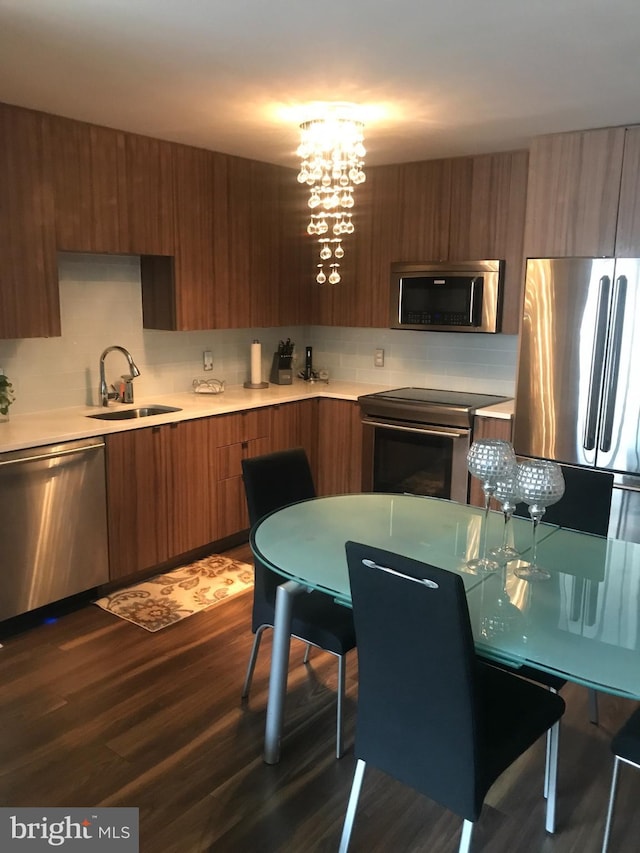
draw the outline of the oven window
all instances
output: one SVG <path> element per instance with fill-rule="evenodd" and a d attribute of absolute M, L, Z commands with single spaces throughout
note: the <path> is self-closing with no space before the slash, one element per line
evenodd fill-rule
<path fill-rule="evenodd" d="M 397 430 L 377 428 L 375 434 L 373 488 L 374 492 L 406 493 L 444 498 L 451 498 L 451 476 L 453 460 L 453 441 L 449 438 L 421 433 L 402 432 Z"/>

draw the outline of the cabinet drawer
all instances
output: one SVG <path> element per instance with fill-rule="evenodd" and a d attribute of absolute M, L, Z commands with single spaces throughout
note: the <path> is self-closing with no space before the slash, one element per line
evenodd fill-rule
<path fill-rule="evenodd" d="M 216 446 L 220 448 L 241 442 L 246 442 L 261 438 L 268 438 L 270 431 L 270 408 L 260 408 L 221 416 L 216 418 L 215 430 L 216 438 Z"/>
<path fill-rule="evenodd" d="M 242 477 L 241 459 L 268 453 L 270 449 L 268 436 L 256 439 L 236 443 L 217 448 L 216 452 L 217 474 L 218 481 L 229 479 L 235 477 Z"/>

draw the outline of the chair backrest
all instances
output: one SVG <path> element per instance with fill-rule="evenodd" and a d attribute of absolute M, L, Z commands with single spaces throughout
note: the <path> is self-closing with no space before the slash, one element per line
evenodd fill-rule
<path fill-rule="evenodd" d="M 477 663 L 462 577 L 444 570 L 364 544 L 348 542 L 346 548 L 358 652 L 359 683 L 355 754 L 462 816 L 477 814 L 483 801 L 478 802 L 477 781 L 479 769 L 476 715 Z M 428 579 L 426 584 L 415 579 Z"/>
<path fill-rule="evenodd" d="M 305 450 L 301 447 L 241 460 L 250 523 L 252 527 L 256 522 L 269 513 L 299 501 L 315 497 L 315 490 L 311 470 Z"/>
<path fill-rule="evenodd" d="M 565 482 L 565 492 L 561 500 L 546 508 L 543 521 L 571 529 L 603 536 L 607 535 L 608 530 L 614 477 L 612 473 L 576 466 L 561 464 Z M 529 517 L 527 505 L 522 503 L 517 506 L 514 514 L 523 517 Z"/>

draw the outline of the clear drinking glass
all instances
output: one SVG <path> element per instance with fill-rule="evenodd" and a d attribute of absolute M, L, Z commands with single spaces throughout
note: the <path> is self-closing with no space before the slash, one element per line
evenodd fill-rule
<path fill-rule="evenodd" d="M 527 504 L 533 524 L 532 539 L 532 558 L 530 563 L 521 564 L 514 572 L 517 577 L 527 580 L 545 580 L 550 578 L 550 574 L 537 564 L 537 534 L 538 526 L 545 512 L 547 507 L 557 502 L 564 495 L 565 485 L 562 470 L 559 464 L 551 461 L 543 460 L 525 460 L 519 464 L 517 481 L 523 501 Z"/>
<path fill-rule="evenodd" d="M 481 480 L 484 494 L 484 515 L 482 524 L 480 557 L 467 561 L 467 567 L 474 572 L 496 571 L 500 566 L 497 561 L 487 558 L 486 553 L 489 506 L 490 500 L 495 491 L 497 482 L 514 469 L 517 465 L 516 459 L 512 445 L 508 441 L 497 439 L 480 439 L 473 442 L 467 456 L 468 469 L 472 475 Z"/>
<path fill-rule="evenodd" d="M 502 544 L 489 552 L 491 558 L 496 559 L 502 566 L 510 560 L 520 559 L 520 553 L 510 543 L 511 520 L 517 505 L 522 499 L 518 484 L 518 469 L 516 464 L 508 473 L 497 481 L 493 497 L 500 501 L 504 519 L 503 536 Z"/>

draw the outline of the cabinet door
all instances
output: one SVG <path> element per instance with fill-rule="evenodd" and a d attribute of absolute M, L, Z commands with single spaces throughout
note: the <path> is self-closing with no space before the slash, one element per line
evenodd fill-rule
<path fill-rule="evenodd" d="M 215 329 L 214 236 L 213 207 L 214 181 L 213 159 L 210 152 L 177 144 L 174 148 L 175 249 L 175 277 L 176 329 L 182 330 Z"/>
<path fill-rule="evenodd" d="M 505 269 L 501 331 L 508 334 L 517 334 L 519 330 L 523 281 L 523 249 L 527 180 L 528 151 L 517 151 L 504 153 L 483 155 L 461 160 L 457 173 L 456 190 L 453 194 L 449 255 L 451 259 L 463 260 L 474 259 L 499 259 L 505 261 Z"/>
<path fill-rule="evenodd" d="M 362 467 L 362 430 L 359 404 L 354 402 L 330 399 L 319 399 L 318 451 L 318 473 L 316 487 L 319 495 L 354 493 L 361 491 Z"/>
<path fill-rule="evenodd" d="M 47 116 L 54 180 L 57 249 L 73 251 L 116 253 L 129 251 L 128 220 L 128 207 L 126 197 L 126 166 L 125 133 L 56 116 Z"/>
<path fill-rule="evenodd" d="M 354 211 L 354 235 L 344 240 L 345 257 L 340 266 L 342 282 L 337 285 L 315 285 L 313 321 L 336 326 L 385 328 L 389 325 L 390 263 L 397 259 L 399 232 L 399 198 L 400 166 L 388 166 L 368 169 L 365 183 L 356 189 Z M 308 238 L 314 245 L 313 276 L 317 261 L 318 243 Z"/>
<path fill-rule="evenodd" d="M 236 157 L 229 157 L 227 163 L 228 231 L 228 281 L 226 287 L 222 282 L 217 301 L 219 312 L 218 320 L 220 328 L 246 328 L 251 326 L 251 166 L 250 161 Z"/>
<path fill-rule="evenodd" d="M 615 237 L 625 132 L 623 127 L 545 136 L 533 140 L 530 150 L 525 233 L 525 252 L 527 257 L 614 256 Z"/>
<path fill-rule="evenodd" d="M 268 408 L 252 410 L 216 417 L 210 436 L 213 447 L 215 478 L 215 494 L 216 517 L 215 539 L 221 539 L 247 529 L 249 524 L 242 478 L 241 459 L 268 453 L 270 446 L 269 432 L 270 426 L 270 412 Z"/>
<path fill-rule="evenodd" d="M 54 222 L 54 202 L 50 168 L 49 150 L 45 140 L 45 116 L 40 113 L 0 104 L 0 251 L 0 338 L 48 337 L 61 335 Z"/>
<path fill-rule="evenodd" d="M 624 155 L 616 238 L 616 257 L 640 257 L 640 127 L 627 128 L 625 136 Z"/>
<path fill-rule="evenodd" d="M 484 417 L 481 416 L 474 419 L 474 428 L 473 435 L 474 439 L 494 438 L 509 441 L 512 439 L 512 423 L 511 419 Z M 481 482 L 475 477 L 470 477 L 469 505 L 484 506 L 484 495 Z M 495 509 L 500 509 L 499 504 L 493 500 L 491 506 Z"/>
<path fill-rule="evenodd" d="M 167 462 L 164 435 L 161 427 L 153 427 L 106 435 L 107 485 L 110 573 L 110 579 L 114 580 L 163 563 L 169 558 L 168 530 Z"/>
<path fill-rule="evenodd" d="M 126 171 L 126 199 L 128 207 L 129 239 L 129 252 L 142 255 L 172 255 L 174 250 L 173 147 L 171 143 L 135 134 L 125 134 Z"/>
<path fill-rule="evenodd" d="M 449 251 L 449 238 L 451 203 L 452 160 L 434 160 L 402 165 L 399 169 L 400 189 L 398 204 L 401 218 L 398 237 L 399 242 L 396 261 L 417 262 L 447 260 Z"/>
<path fill-rule="evenodd" d="M 213 487 L 214 475 L 210 452 L 209 436 L 212 419 L 205 418 L 162 426 L 167 444 L 167 492 L 168 516 L 167 521 L 169 553 L 172 558 L 212 542 L 215 538 L 214 493 Z"/>
<path fill-rule="evenodd" d="M 317 474 L 316 458 L 317 452 L 317 436 L 318 400 L 314 399 L 278 405 L 271 407 L 270 451 L 277 451 L 300 447 L 305 449 L 313 473 L 315 482 Z"/>

